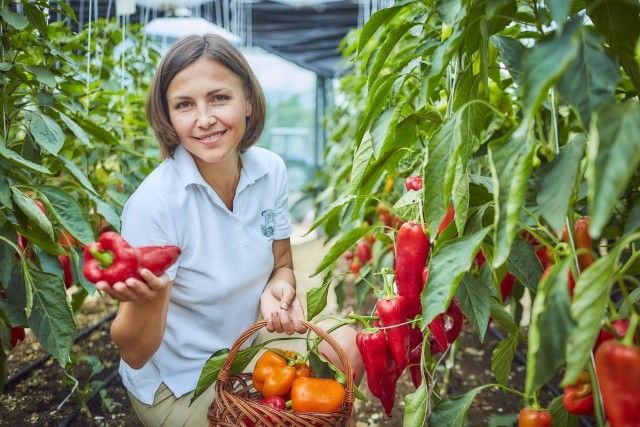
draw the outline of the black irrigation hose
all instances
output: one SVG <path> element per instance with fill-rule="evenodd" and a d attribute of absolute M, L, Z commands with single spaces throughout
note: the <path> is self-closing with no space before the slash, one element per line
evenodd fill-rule
<path fill-rule="evenodd" d="M 562 391 L 554 385 L 547 382 L 543 387 L 548 389 L 548 390 L 554 397 L 562 394 Z M 519 364 L 526 366 L 526 359 L 521 350 L 517 349 L 514 357 Z M 586 417 L 582 416 L 578 416 L 579 424 L 583 427 L 595 427 L 591 423 Z M 499 332 L 495 330 L 495 328 L 490 327 L 489 330 L 495 338 L 501 341 L 506 337 Z"/>
<path fill-rule="evenodd" d="M 19 380 L 38 367 L 44 364 L 51 356 L 46 354 L 28 364 L 19 370 L 18 372 L 7 379 L 4 386 L 3 391 L 7 391 L 16 384 Z M 82 340 L 101 325 L 111 320 L 115 317 L 116 312 L 114 311 L 96 323 L 86 328 L 77 334 L 73 342 L 76 343 Z"/>
<path fill-rule="evenodd" d="M 101 385 L 93 390 L 91 394 L 87 397 L 86 403 L 88 403 L 99 394 L 99 392 L 109 386 L 109 385 L 118 375 L 118 368 L 113 368 L 108 376 L 106 377 Z M 57 427 L 66 427 L 70 426 L 73 420 L 77 417 L 80 412 L 80 409 L 76 407 Z"/>

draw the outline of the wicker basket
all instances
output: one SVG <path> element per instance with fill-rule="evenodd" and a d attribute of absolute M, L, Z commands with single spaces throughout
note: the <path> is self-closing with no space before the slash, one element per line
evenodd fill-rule
<path fill-rule="evenodd" d="M 345 369 L 346 382 L 345 393 L 345 400 L 341 411 L 333 413 L 295 413 L 291 411 L 281 411 L 259 403 L 262 396 L 252 387 L 251 374 L 230 375 L 229 370 L 242 344 L 251 336 L 266 325 L 266 321 L 261 321 L 254 324 L 239 337 L 231 349 L 228 357 L 220 370 L 214 387 L 215 391 L 215 398 L 208 411 L 209 427 L 236 427 L 244 425 L 243 420 L 250 420 L 255 427 L 338 427 L 347 425 L 352 415 L 354 401 L 352 368 L 344 351 L 332 337 L 319 327 L 309 322 L 304 322 L 305 326 L 313 331 L 331 345 L 338 355 Z"/>

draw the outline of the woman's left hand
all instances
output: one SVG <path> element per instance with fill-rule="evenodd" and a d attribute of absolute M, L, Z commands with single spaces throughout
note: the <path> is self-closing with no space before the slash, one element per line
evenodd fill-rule
<path fill-rule="evenodd" d="M 281 280 L 277 280 L 268 284 L 261 297 L 261 311 L 263 318 L 267 322 L 266 329 L 270 332 L 283 332 L 291 336 L 294 332 L 303 333 L 307 330 L 302 323 L 305 317 L 302 305 L 300 301 L 297 297 L 295 288 L 288 282 Z"/>

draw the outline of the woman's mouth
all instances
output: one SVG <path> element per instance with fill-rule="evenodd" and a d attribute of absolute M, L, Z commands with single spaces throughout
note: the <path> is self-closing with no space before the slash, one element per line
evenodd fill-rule
<path fill-rule="evenodd" d="M 226 129 L 222 131 L 214 132 L 201 137 L 196 137 L 201 143 L 206 144 L 212 144 L 216 142 L 220 137 L 226 133 Z"/>

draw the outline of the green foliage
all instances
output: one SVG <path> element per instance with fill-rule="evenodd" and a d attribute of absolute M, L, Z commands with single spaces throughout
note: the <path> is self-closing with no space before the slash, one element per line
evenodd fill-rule
<path fill-rule="evenodd" d="M 466 318 L 483 339 L 489 316 L 506 331 L 506 337 L 493 351 L 491 367 L 499 386 L 507 386 L 514 354 L 521 342 L 528 342 L 526 397 L 533 400 L 541 386 L 564 372 L 564 384 L 570 383 L 586 365 L 601 324 L 620 315 L 638 310 L 639 247 L 632 243 L 640 223 L 640 108 L 637 97 L 640 86 L 640 6 L 637 1 L 590 1 L 551 0 L 543 2 L 450 0 L 434 2 L 401 2 L 375 13 L 361 30 L 352 32 L 343 43 L 345 59 L 354 65 L 350 73 L 340 78 L 339 100 L 325 121 L 331 133 L 325 151 L 325 167 L 314 188 L 322 190 L 316 201 L 323 214 L 313 226 L 323 227 L 328 239 L 346 243 L 335 249 L 331 262 L 359 238 L 353 230 L 365 221 L 394 238 L 398 222 L 390 221 L 380 206 L 393 207 L 392 214 L 424 224 L 432 244 L 428 281 L 422 296 L 422 330 L 457 297 Z M 445 398 L 432 409 L 426 402 L 438 402 L 438 372 L 433 360 L 423 365 L 433 376 L 433 386 L 407 397 L 406 425 L 420 424 L 422 405 L 426 405 L 430 425 L 462 425 L 469 404 L 479 389 L 456 399 Z M 588 215 L 593 247 L 574 248 L 575 236 L 562 242 L 562 228 Z M 518 279 L 511 297 L 501 304 L 497 297 L 501 282 L 507 271 Z M 403 184 L 406 177 L 420 174 L 425 182 L 422 191 L 406 192 Z M 552 405 L 554 417 L 562 426 L 575 424 L 556 401 Z M 579 273 L 576 267 L 577 257 L 590 251 L 597 261 Z M 519 298 L 526 292 L 532 302 L 531 318 L 520 319 L 525 311 Z M 455 209 L 455 223 L 438 230 L 449 205 Z M 321 266 L 331 275 L 340 274 L 345 267 L 325 261 Z M 569 268 L 578 279 L 573 298 L 567 290 Z M 612 304 L 611 292 L 619 286 L 626 301 Z M 474 257 L 481 247 L 487 263 L 478 269 Z M 361 302 L 369 291 L 360 281 L 355 290 Z M 375 262 L 362 268 L 369 274 L 381 266 Z M 555 264 L 542 286 L 543 269 Z M 521 319 L 528 329 L 519 329 Z"/>

